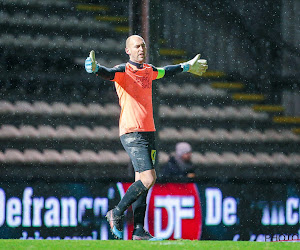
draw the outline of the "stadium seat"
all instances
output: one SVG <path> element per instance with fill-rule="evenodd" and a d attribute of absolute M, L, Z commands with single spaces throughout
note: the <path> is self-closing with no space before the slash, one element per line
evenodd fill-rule
<path fill-rule="evenodd" d="M 19 128 L 20 137 L 27 138 L 38 138 L 39 136 L 39 134 L 37 130 L 33 126 L 29 125 L 24 125 Z"/>
<path fill-rule="evenodd" d="M 70 114 L 73 115 L 86 115 L 88 112 L 87 108 L 83 105 L 79 103 L 70 103 L 68 106 Z"/>
<path fill-rule="evenodd" d="M 193 84 L 189 83 L 186 83 L 182 86 L 179 85 L 174 83 L 169 83 L 167 84 L 161 84 L 159 87 L 159 91 L 162 96 L 171 96 L 169 95 L 176 96 L 196 96 L 200 98 L 206 98 L 211 97 L 209 98 L 218 97 L 225 97 L 226 95 L 226 91 L 222 90 L 216 89 L 211 88 L 209 84 L 202 84 L 197 86 Z"/>
<path fill-rule="evenodd" d="M 223 129 L 217 129 L 213 132 L 215 133 L 215 138 L 218 138 L 219 142 L 220 141 L 232 140 L 232 136 L 231 135 L 227 130 Z"/>
<path fill-rule="evenodd" d="M 51 111 L 52 109 L 51 113 L 53 114 L 60 115 L 65 115 L 70 113 L 69 109 L 67 105 L 61 102 L 56 102 L 51 105 Z"/>
<path fill-rule="evenodd" d="M 57 138 L 56 133 L 56 129 L 54 127 L 50 126 L 40 125 L 42 126 L 38 126 L 38 134 L 39 138 L 44 139 Z"/>
<path fill-rule="evenodd" d="M 73 130 L 69 127 L 67 126 L 61 125 L 56 128 L 56 137 L 61 139 L 68 138 L 75 138 L 75 134 Z"/>
<path fill-rule="evenodd" d="M 87 111 L 88 109 L 87 115 L 91 115 L 93 116 L 98 115 L 100 116 L 104 114 L 105 112 L 105 111 L 102 105 L 94 103 L 91 103 L 87 105 Z"/>
<path fill-rule="evenodd" d="M 74 138 L 80 139 L 78 138 L 87 139 L 92 139 L 94 138 L 94 134 L 92 130 L 90 128 L 83 126 L 76 126 L 73 131 L 74 133 Z"/>
<path fill-rule="evenodd" d="M 23 153 L 18 150 L 14 149 L 6 149 L 3 155 L 4 157 L 3 156 L 4 163 L 11 163 L 24 162 L 24 160 Z"/>
<path fill-rule="evenodd" d="M 106 104 L 104 107 L 105 113 L 103 113 L 107 116 L 116 116 L 120 114 L 120 107 L 118 105 L 112 104 Z"/>
<path fill-rule="evenodd" d="M 205 152 L 204 156 L 205 156 L 207 166 L 208 165 L 223 165 L 224 161 L 221 156 L 217 153 L 213 152 Z"/>
<path fill-rule="evenodd" d="M 129 164 L 129 156 L 124 150 L 120 150 L 115 153 L 111 151 L 107 150 L 96 152 L 89 150 L 81 150 L 80 153 L 73 150 L 65 149 L 60 154 L 57 150 L 51 149 L 44 149 L 42 153 L 40 151 L 33 149 L 27 149 L 22 152 L 15 149 L 7 149 L 3 152 L 0 151 L 0 162 L 5 163 L 43 163 L 47 164 L 62 163 L 68 164 L 73 163 L 78 163 L 82 164 L 87 163 L 110 164 Z M 206 152 L 202 154 L 198 152 L 193 152 L 192 158 L 192 162 L 198 166 L 204 165 L 205 166 L 300 166 L 300 155 L 295 153 L 290 154 L 276 153 L 271 154 L 263 153 L 258 153 L 254 154 L 248 153 L 241 153 L 237 154 L 230 152 L 224 152 L 220 154 L 213 152 Z M 167 162 L 169 158 L 168 154 L 164 152 L 160 152 L 159 157 L 159 163 L 163 164 Z"/>
<path fill-rule="evenodd" d="M 98 126 L 93 128 L 93 134 L 95 139 L 109 139 L 110 137 L 110 133 L 109 129 L 103 126 Z"/>
<path fill-rule="evenodd" d="M 33 103 L 32 106 L 33 109 L 35 114 L 51 114 L 52 112 L 52 107 L 47 103 L 43 101 L 37 101 Z"/>
<path fill-rule="evenodd" d="M 198 129 L 197 131 L 198 137 L 196 138 L 200 138 L 198 139 L 205 141 L 210 141 L 216 139 L 216 135 L 215 134 L 212 130 L 204 128 L 205 129 Z"/>
<path fill-rule="evenodd" d="M 300 162 L 300 154 L 296 153 L 291 153 L 288 157 L 290 164 L 295 166 L 299 166 Z"/>
<path fill-rule="evenodd" d="M 168 129 L 162 129 L 164 130 L 160 131 L 160 134 L 159 135 L 162 140 L 174 139 L 179 140 L 182 138 L 181 133 L 177 131 L 178 130 L 174 128 L 170 128 Z"/>
<path fill-rule="evenodd" d="M 0 102 L 0 113 L 4 114 L 7 113 L 13 113 L 14 111 L 14 106 L 11 102 L 2 100 Z"/>
<path fill-rule="evenodd" d="M 123 150 L 119 150 L 118 152 L 117 150 L 116 157 L 116 163 L 121 164 L 126 164 L 127 162 L 127 165 L 130 161 L 130 159 L 127 153 Z"/>
<path fill-rule="evenodd" d="M 183 128 L 181 129 L 180 130 L 181 138 L 188 141 L 188 140 L 192 140 L 199 139 L 198 136 L 197 132 L 194 130 L 190 128 Z"/>
<path fill-rule="evenodd" d="M 23 154 L 24 162 L 33 163 L 39 163 L 43 162 L 43 158 L 41 153 L 39 151 L 32 149 L 26 149 Z"/>
<path fill-rule="evenodd" d="M 63 162 L 63 160 L 59 152 L 53 149 L 44 149 L 42 155 L 43 159 L 42 157 L 42 162 L 47 163 L 59 163 Z"/>
<path fill-rule="evenodd" d="M 80 162 L 87 163 L 91 163 L 100 161 L 99 160 L 99 156 L 96 152 L 88 150 L 81 150 L 80 153 Z"/>
<path fill-rule="evenodd" d="M 285 155 L 281 153 L 274 153 L 272 154 L 273 164 L 276 165 L 293 165 L 293 161 L 292 161 Z"/>
<path fill-rule="evenodd" d="M 269 154 L 265 153 L 256 153 L 255 157 L 256 157 L 258 161 L 262 164 L 268 164 L 272 165 L 274 164 L 274 160 Z"/>
<path fill-rule="evenodd" d="M 62 150 L 61 155 L 62 162 L 67 163 L 76 163 L 80 162 L 80 155 L 76 152 L 72 150 Z"/>
<path fill-rule="evenodd" d="M 0 131 L 0 138 L 18 138 L 20 136 L 20 132 L 19 129 L 12 125 L 2 125 Z"/>
<path fill-rule="evenodd" d="M 226 165 L 241 165 L 242 161 L 240 159 L 236 154 L 230 152 L 226 152 L 222 154 L 222 157 L 224 161 L 223 164 Z"/>
<path fill-rule="evenodd" d="M 260 164 L 259 160 L 252 154 L 250 153 L 241 153 L 239 154 L 238 155 L 238 156 L 241 161 L 241 165 L 248 165 L 255 166 Z"/>
<path fill-rule="evenodd" d="M 192 154 L 192 162 L 195 164 L 202 166 L 207 164 L 207 162 L 205 156 L 204 156 L 200 153 L 199 153 L 196 152 Z"/>
<path fill-rule="evenodd" d="M 114 128 L 110 128 L 108 135 L 108 139 L 115 140 L 115 139 L 119 139 L 119 128 L 117 127 L 112 127 Z"/>
<path fill-rule="evenodd" d="M 18 113 L 33 113 L 34 111 L 34 110 L 31 105 L 31 104 L 25 101 L 18 101 L 14 104 L 15 108 L 15 112 Z"/>
<path fill-rule="evenodd" d="M 118 162 L 116 155 L 112 152 L 107 150 L 103 150 L 98 153 L 99 159 L 99 163 L 102 163 L 107 164 L 112 163 L 114 164 Z"/>

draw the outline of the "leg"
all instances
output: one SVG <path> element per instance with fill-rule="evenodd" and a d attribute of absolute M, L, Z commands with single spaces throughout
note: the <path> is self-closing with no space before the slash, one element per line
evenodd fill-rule
<path fill-rule="evenodd" d="M 150 169 L 152 170 L 147 170 L 140 173 L 139 172 L 135 172 L 135 181 L 142 181 L 143 185 L 149 189 L 141 195 L 139 197 L 132 205 L 132 207 L 134 215 L 134 228 L 140 227 L 143 228 L 144 226 L 144 222 L 146 209 L 147 205 L 146 202 L 148 191 L 154 184 L 156 180 L 156 173 L 154 169 Z"/>
<path fill-rule="evenodd" d="M 150 169 L 152 170 L 147 170 L 140 173 L 139 172 L 135 172 L 135 181 L 136 181 L 140 180 L 147 189 L 150 189 L 155 183 L 157 176 L 156 178 L 156 173 L 155 169 Z"/>
<path fill-rule="evenodd" d="M 146 209 L 147 206 L 146 201 L 148 192 L 149 191 L 145 192 L 132 204 L 132 207 L 134 215 L 134 228 L 139 227 L 144 227 L 144 221 Z M 144 174 L 142 175 L 144 178 L 142 181 L 143 182 L 145 186 L 149 186 L 145 183 L 153 183 L 152 179 L 153 180 L 156 179 L 155 172 L 152 172 L 151 170 L 150 176 L 145 180 Z M 135 172 L 135 181 L 141 180 L 141 174 L 139 172 Z"/>
<path fill-rule="evenodd" d="M 114 210 L 114 214 L 117 216 L 122 216 L 126 209 L 141 196 L 145 196 L 148 192 L 149 188 L 154 185 L 156 178 L 156 174 L 154 169 L 150 169 L 152 170 L 147 170 L 141 173 L 136 174 L 137 177 L 135 182 L 130 186 L 124 196 Z"/>
<path fill-rule="evenodd" d="M 108 212 L 106 217 L 109 222 L 112 232 L 119 238 L 123 237 L 122 229 L 123 225 L 122 217 L 123 219 L 123 214 L 128 207 L 132 204 L 141 196 L 145 198 L 141 198 L 142 203 L 146 204 L 145 200 L 148 192 L 148 189 L 152 187 L 156 180 L 156 174 L 154 168 L 155 155 L 155 151 L 153 145 L 154 137 L 154 133 L 132 133 L 121 136 L 121 141 L 125 149 L 129 155 L 131 159 L 134 168 L 137 173 L 136 175 L 135 182 L 129 187 L 124 196 L 116 207 Z M 141 215 L 144 219 L 145 214 L 143 211 Z"/>
<path fill-rule="evenodd" d="M 123 197 L 119 203 L 115 208 L 111 210 L 107 213 L 106 217 L 110 225 L 111 230 L 114 235 L 118 238 L 122 239 L 123 237 L 123 220 L 124 214 L 123 216 L 124 211 L 144 193 L 148 192 L 148 190 L 143 184 L 140 179 L 139 181 L 134 182 L 128 189 Z"/>
<path fill-rule="evenodd" d="M 146 209 L 147 205 L 146 202 L 148 191 L 139 196 L 139 197 L 132 205 L 134 216 L 134 230 L 132 236 L 132 240 L 148 240 L 153 241 L 162 240 L 162 239 L 154 237 L 148 232 L 144 229 L 144 224 Z M 156 178 L 156 174 L 154 169 L 146 171 L 140 173 L 136 172 L 135 175 L 135 181 L 141 180 L 144 184 L 146 186 L 150 188 L 150 187 L 154 185 Z"/>

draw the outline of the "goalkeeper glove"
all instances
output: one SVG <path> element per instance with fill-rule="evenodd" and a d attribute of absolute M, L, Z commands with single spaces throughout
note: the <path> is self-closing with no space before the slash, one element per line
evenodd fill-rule
<path fill-rule="evenodd" d="M 99 70 L 99 66 L 95 58 L 95 54 L 94 50 L 92 50 L 89 55 L 85 61 L 85 68 L 88 73 L 95 73 Z"/>
<path fill-rule="evenodd" d="M 208 67 L 207 62 L 207 60 L 203 59 L 198 59 L 200 58 L 200 54 L 197 54 L 193 59 L 187 62 L 183 63 L 181 63 L 181 67 L 183 68 L 183 72 L 189 72 L 193 74 L 195 74 L 201 76 L 206 71 Z"/>

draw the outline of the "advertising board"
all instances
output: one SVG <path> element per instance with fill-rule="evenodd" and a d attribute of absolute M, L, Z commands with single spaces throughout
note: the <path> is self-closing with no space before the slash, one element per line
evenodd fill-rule
<path fill-rule="evenodd" d="M 145 227 L 151 234 L 164 239 L 219 240 L 273 241 L 282 240 L 300 240 L 299 215 L 300 203 L 299 184 L 295 183 L 226 183 L 214 184 L 188 183 L 157 183 L 149 191 L 147 199 L 148 203 L 145 221 Z M 101 240 L 114 239 L 105 218 L 107 211 L 115 207 L 128 188 L 131 183 L 86 182 L 80 183 L 49 183 L 43 182 L 13 183 L 1 182 L 0 187 L 0 234 L 3 239 L 66 239 Z M 126 212 L 124 227 L 124 239 L 131 239 L 133 227 L 133 216 L 131 208 Z"/>

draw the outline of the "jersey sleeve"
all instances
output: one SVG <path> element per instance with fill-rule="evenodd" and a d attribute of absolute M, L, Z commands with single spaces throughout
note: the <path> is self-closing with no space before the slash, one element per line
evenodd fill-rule
<path fill-rule="evenodd" d="M 116 78 L 120 77 L 120 73 L 121 74 L 125 72 L 125 65 L 127 64 L 121 64 L 112 68 L 108 68 L 101 65 L 100 64 L 99 69 L 96 75 L 101 77 L 107 80 L 114 81 L 116 81 Z"/>
<path fill-rule="evenodd" d="M 156 78 L 154 78 L 154 80 L 156 79 L 160 79 L 160 78 L 173 76 L 177 74 L 178 73 L 182 72 L 183 70 L 180 64 L 177 65 L 169 65 L 162 68 L 160 67 L 157 68 L 153 66 L 152 66 L 154 71 L 155 69 L 157 72 Z"/>
<path fill-rule="evenodd" d="M 152 65 L 149 65 L 152 67 L 153 71 L 152 80 L 160 79 L 158 77 L 159 72 L 157 68 Z"/>

